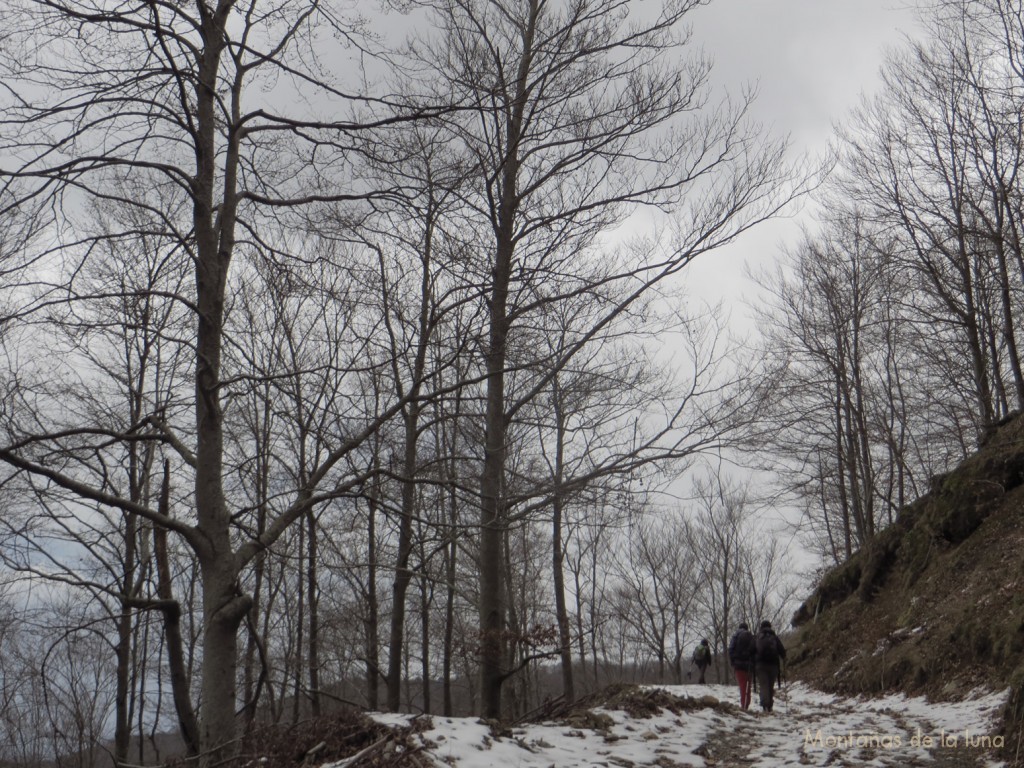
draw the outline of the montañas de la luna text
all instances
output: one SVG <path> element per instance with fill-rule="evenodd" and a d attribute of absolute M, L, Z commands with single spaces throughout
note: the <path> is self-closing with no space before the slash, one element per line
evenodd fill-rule
<path fill-rule="evenodd" d="M 815 746 L 827 748 L 900 748 L 906 743 L 913 747 L 931 748 L 935 747 L 960 748 L 998 749 L 1003 747 L 1005 738 L 1001 735 L 986 735 L 973 732 L 969 729 L 965 729 L 961 732 L 947 732 L 943 729 L 935 733 L 924 733 L 919 729 L 912 735 L 896 733 L 891 734 L 873 733 L 856 733 L 851 731 L 844 734 L 825 734 L 822 728 L 812 732 L 809 728 L 804 730 L 804 746 Z"/>

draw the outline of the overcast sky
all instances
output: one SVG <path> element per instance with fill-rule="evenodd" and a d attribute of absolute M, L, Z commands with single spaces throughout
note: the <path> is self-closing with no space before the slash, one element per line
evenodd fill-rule
<path fill-rule="evenodd" d="M 774 120 L 800 143 L 818 143 L 827 139 L 831 123 L 856 103 L 860 90 L 874 86 L 885 47 L 899 43 L 904 32 L 913 30 L 914 17 L 905 0 L 716 0 L 692 13 L 695 42 L 702 43 L 714 60 L 718 83 L 760 82 L 761 115 Z"/>
<path fill-rule="evenodd" d="M 863 93 L 871 93 L 879 86 L 879 72 L 887 48 L 895 46 L 916 30 L 915 16 L 908 4 L 913 0 L 715 0 L 691 14 L 695 41 L 714 59 L 714 85 L 736 91 L 746 83 L 758 83 L 757 118 L 775 131 L 790 135 L 795 151 L 823 155 L 833 134 L 833 127 L 857 105 Z M 806 210 L 792 219 L 769 222 L 747 233 L 734 244 L 703 256 L 687 268 L 684 278 L 688 294 L 712 304 L 721 301 L 732 318 L 731 330 L 740 339 L 751 340 L 755 331 L 745 302 L 754 300 L 758 287 L 744 276 L 745 268 L 777 263 L 784 245 L 797 242 L 801 220 L 809 220 Z M 815 566 L 816 558 L 797 548 L 790 532 L 786 533 L 787 547 L 798 569 Z M 775 508 L 770 516 L 796 520 L 797 512 Z M 680 482 L 678 493 L 686 492 L 685 480 Z"/>
<path fill-rule="evenodd" d="M 715 83 L 735 91 L 745 83 L 758 83 L 757 117 L 780 132 L 791 135 L 795 148 L 817 154 L 825 151 L 834 125 L 858 103 L 861 93 L 875 90 L 886 47 L 898 45 L 905 35 L 915 32 L 915 18 L 907 0 L 715 0 L 691 14 L 695 40 L 714 59 Z M 688 277 L 691 292 L 713 302 L 721 298 L 737 312 L 736 305 L 753 287 L 742 278 L 744 262 L 753 265 L 778 258 L 782 243 L 795 241 L 798 228 L 795 222 L 775 222 L 750 233 L 734 245 L 698 263 Z"/>

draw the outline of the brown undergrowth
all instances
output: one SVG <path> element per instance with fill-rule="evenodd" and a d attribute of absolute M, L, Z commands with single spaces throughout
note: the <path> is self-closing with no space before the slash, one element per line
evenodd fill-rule
<path fill-rule="evenodd" d="M 678 715 L 684 712 L 710 708 L 725 714 L 737 711 L 734 706 L 709 695 L 699 697 L 679 696 L 661 688 L 622 683 L 610 685 L 603 689 L 579 698 L 571 705 L 562 704 L 549 708 L 531 719 L 538 721 L 562 721 L 572 724 L 584 718 L 595 709 L 620 710 L 637 719 L 646 719 L 665 711 Z"/>
<path fill-rule="evenodd" d="M 258 726 L 245 740 L 245 746 L 236 764 L 242 768 L 300 768 L 330 764 L 337 768 L 432 768 L 435 764 L 423 754 L 423 741 L 414 735 L 428 729 L 432 725 L 429 717 L 414 718 L 409 726 L 396 728 L 379 723 L 358 710 L 348 709 L 326 716 L 312 718 L 290 726 L 280 725 Z"/>

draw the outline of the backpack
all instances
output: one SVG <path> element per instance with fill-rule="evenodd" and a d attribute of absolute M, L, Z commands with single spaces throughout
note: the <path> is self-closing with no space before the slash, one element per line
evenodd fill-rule
<path fill-rule="evenodd" d="M 757 661 L 776 665 L 779 661 L 778 643 L 775 635 L 769 632 L 765 632 L 758 635 L 756 642 L 756 655 Z"/>
<path fill-rule="evenodd" d="M 700 644 L 696 648 L 693 654 L 693 661 L 698 665 L 706 664 L 708 662 L 709 650 L 707 646 Z"/>
<path fill-rule="evenodd" d="M 740 629 L 734 636 L 729 649 L 730 661 L 734 667 L 749 670 L 754 659 L 756 649 L 754 636 L 747 630 Z"/>

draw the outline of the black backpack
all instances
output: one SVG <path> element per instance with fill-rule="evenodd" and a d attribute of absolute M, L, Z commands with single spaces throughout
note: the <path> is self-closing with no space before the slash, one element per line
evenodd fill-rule
<path fill-rule="evenodd" d="M 730 649 L 730 659 L 733 664 L 740 664 L 747 665 L 754 661 L 756 650 L 756 644 L 754 636 L 747 630 L 741 629 L 736 634 L 733 639 Z"/>
<path fill-rule="evenodd" d="M 757 661 L 772 664 L 777 664 L 779 660 L 778 642 L 776 636 L 770 632 L 763 632 L 756 638 L 756 655 Z"/>

